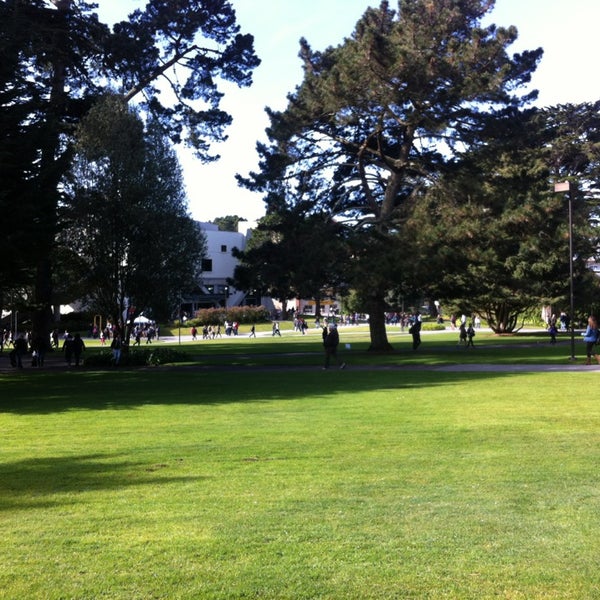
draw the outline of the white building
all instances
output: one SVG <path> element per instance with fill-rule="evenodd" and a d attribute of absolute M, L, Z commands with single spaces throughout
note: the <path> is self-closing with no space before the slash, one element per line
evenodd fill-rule
<path fill-rule="evenodd" d="M 233 255 L 233 249 L 244 250 L 250 234 L 250 229 L 243 232 L 220 231 L 216 224 L 201 222 L 199 224 L 206 238 L 207 250 L 201 266 L 202 270 L 201 283 L 193 293 L 183 298 L 183 310 L 190 315 L 201 308 L 237 306 L 242 305 L 260 305 L 260 299 L 249 295 L 243 290 L 237 290 L 228 283 L 228 279 L 233 277 L 238 261 Z"/>

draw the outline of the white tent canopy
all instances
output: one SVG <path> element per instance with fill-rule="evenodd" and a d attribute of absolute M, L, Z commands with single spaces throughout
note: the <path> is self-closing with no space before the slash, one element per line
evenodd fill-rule
<path fill-rule="evenodd" d="M 134 324 L 147 324 L 152 322 L 152 320 L 146 317 L 142 314 L 141 314 L 134 320 Z"/>

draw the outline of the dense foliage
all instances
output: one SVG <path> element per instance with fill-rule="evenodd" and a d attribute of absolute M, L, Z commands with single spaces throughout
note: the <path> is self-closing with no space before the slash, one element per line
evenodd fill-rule
<path fill-rule="evenodd" d="M 0 266 L 0 301 L 10 293 L 28 297 L 28 305 L 36 311 L 34 327 L 42 333 L 48 329 L 51 305 L 56 302 L 51 277 L 62 255 L 55 252 L 56 240 L 61 227 L 57 210 L 63 198 L 65 176 L 72 164 L 76 127 L 111 86 L 127 103 L 135 103 L 143 114 L 153 119 L 174 143 L 184 142 L 192 146 L 201 160 L 209 161 L 218 158 L 210 153 L 210 142 L 223 139 L 231 117 L 220 109 L 220 81 L 228 80 L 242 87 L 251 84 L 251 72 L 259 62 L 254 53 L 252 36 L 240 33 L 231 4 L 226 0 L 215 0 L 200 8 L 196 0 L 150 0 L 144 10 L 137 10 L 111 30 L 99 21 L 93 5 L 82 0 L 3 0 L 0 4 L 0 51 L 3 58 L 0 70 L 0 138 L 2 150 L 0 172 L 4 181 L 11 181 L 0 193 L 0 212 L 7 217 L 12 236 L 2 241 L 5 259 Z"/>
<path fill-rule="evenodd" d="M 226 321 L 233 322 L 237 322 L 241 324 L 251 324 L 269 321 L 270 317 L 268 310 L 262 306 L 257 307 L 253 306 L 240 306 L 237 307 L 201 309 L 196 312 L 193 318 L 187 320 L 186 326 L 221 325 Z"/>
<path fill-rule="evenodd" d="M 108 95 L 96 105 L 81 122 L 77 131 L 76 159 L 69 177 L 61 213 L 66 223 L 58 239 L 79 258 L 81 265 L 76 274 L 83 285 L 82 295 L 91 309 L 117 322 L 127 307 L 134 307 L 133 314 L 143 311 L 157 320 L 165 320 L 169 318 L 182 290 L 198 279 L 200 260 L 205 250 L 204 238 L 196 223 L 188 216 L 182 173 L 176 156 L 168 141 L 153 121 L 145 131 L 142 121 L 128 107 L 120 96 Z"/>
<path fill-rule="evenodd" d="M 120 367 L 132 367 L 155 366 L 168 364 L 185 362 L 189 360 L 189 355 L 174 348 L 166 347 L 158 347 L 128 348 L 128 351 L 122 354 L 119 363 Z M 102 350 L 102 351 L 90 354 L 84 358 L 84 367 L 105 368 L 114 367 L 114 359 L 111 350 Z"/>
<path fill-rule="evenodd" d="M 535 307 L 551 305 L 568 309 L 569 248 L 568 203 L 562 195 L 554 193 L 550 183 L 560 175 L 548 155 L 549 149 L 583 135 L 583 131 L 572 130 L 559 136 L 551 125 L 556 115 L 556 109 L 523 111 L 512 110 L 491 120 L 486 129 L 487 145 L 462 153 L 420 197 L 409 220 L 410 237 L 419 269 L 414 276 L 421 286 L 444 304 L 460 298 L 461 312 L 480 314 L 495 332 L 502 333 L 514 331 L 522 315 Z M 573 202 L 574 239 L 574 266 L 579 285 L 591 290 L 599 288 L 586 264 L 587 259 L 595 253 L 597 238 L 591 217 L 594 208 L 586 199 L 582 189 Z M 577 173 L 581 185 L 586 184 L 581 178 L 586 175 L 589 182 L 590 169 Z M 583 129 L 594 135 L 589 121 Z M 587 113 L 591 119 L 597 108 Z"/>
<path fill-rule="evenodd" d="M 449 0 L 399 0 L 397 12 L 385 1 L 377 8 L 368 9 L 344 44 L 315 53 L 304 39 L 300 44 L 305 76 L 300 86 L 289 97 L 289 106 L 282 112 L 268 111 L 272 123 L 268 131 L 271 144 L 258 147 L 262 155 L 261 170 L 245 181 L 251 188 L 264 191 L 267 202 L 286 187 L 291 203 L 300 196 L 292 191 L 309 177 L 314 202 L 350 229 L 352 266 L 349 283 L 358 291 L 370 316 L 372 350 L 389 349 L 385 328 L 386 293 L 396 285 L 413 286 L 414 250 L 406 241 L 406 222 L 419 198 L 454 159 L 456 154 L 486 141 L 484 127 L 491 115 L 514 109 L 535 98 L 535 92 L 519 94 L 521 87 L 528 82 L 542 53 L 540 49 L 510 56 L 506 50 L 518 38 L 515 27 L 482 26 L 481 21 L 494 5 L 490 0 L 469 0 L 459 3 Z"/>
<path fill-rule="evenodd" d="M 320 313 L 320 300 L 343 290 L 349 266 L 347 259 L 348 245 L 343 241 L 341 225 L 324 212 L 310 212 L 310 202 L 299 202 L 292 208 L 288 208 L 283 204 L 261 219 L 254 230 L 245 250 L 235 252 L 240 262 L 236 268 L 232 282 L 237 289 L 260 289 L 260 294 L 277 298 L 283 307 L 287 307 L 287 301 L 292 298 L 315 298 L 317 306 L 317 317 Z"/>

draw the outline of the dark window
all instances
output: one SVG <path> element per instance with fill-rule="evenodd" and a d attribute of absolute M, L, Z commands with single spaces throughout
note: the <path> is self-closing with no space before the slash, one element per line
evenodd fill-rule
<path fill-rule="evenodd" d="M 221 251 L 222 253 L 226 253 L 227 251 L 227 246 L 225 245 L 221 245 Z"/>
<path fill-rule="evenodd" d="M 212 272 L 213 267 L 212 266 L 212 259 L 202 259 L 201 266 L 202 271 L 205 272 Z"/>

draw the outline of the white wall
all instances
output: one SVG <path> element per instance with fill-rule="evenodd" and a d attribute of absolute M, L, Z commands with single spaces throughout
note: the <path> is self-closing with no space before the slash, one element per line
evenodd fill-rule
<path fill-rule="evenodd" d="M 244 250 L 246 245 L 246 237 L 242 233 L 206 230 L 204 231 L 207 241 L 207 253 L 205 258 L 212 259 L 212 272 L 203 272 L 203 277 L 206 282 L 209 279 L 222 279 L 233 276 L 234 270 L 239 261 L 232 256 L 232 250 L 235 246 L 240 250 Z"/>

